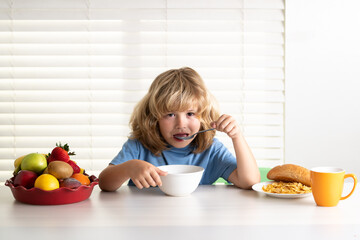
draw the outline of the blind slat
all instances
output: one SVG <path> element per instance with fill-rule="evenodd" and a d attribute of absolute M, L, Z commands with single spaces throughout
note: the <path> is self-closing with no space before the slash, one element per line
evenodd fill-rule
<path fill-rule="evenodd" d="M 157 73 L 162 72 L 170 68 L 169 67 L 149 68 L 114 68 L 110 67 L 104 68 L 92 68 L 91 70 L 87 68 L 56 67 L 40 68 L 32 67 L 34 68 L 18 67 L 14 69 L 7 67 L 0 68 L 0 78 L 13 78 L 20 79 L 47 78 L 62 79 L 71 78 L 88 79 L 89 77 L 94 78 L 106 78 L 121 79 L 125 78 L 129 79 L 144 78 L 152 78 L 156 77 Z M 245 78 L 268 79 L 283 79 L 284 75 L 283 68 L 250 68 L 242 69 L 240 66 L 236 68 L 210 68 L 198 67 L 197 70 L 203 72 L 202 76 L 204 79 L 209 78 L 224 78 L 241 79 Z"/>
<path fill-rule="evenodd" d="M 276 45 L 246 44 L 237 43 L 239 44 L 190 44 L 168 44 L 166 47 L 160 44 L 145 44 L 140 46 L 128 44 L 10 44 L 0 44 L 0 55 L 15 56 L 25 56 L 29 55 L 40 56 L 52 56 L 73 55 L 77 56 L 86 55 L 90 53 L 94 56 L 104 55 L 109 56 L 113 55 L 132 56 L 156 56 L 163 55 L 167 52 L 168 56 L 194 56 L 194 52 L 198 56 L 237 56 L 242 53 L 245 56 L 283 56 L 283 49 L 282 45 Z"/>
<path fill-rule="evenodd" d="M 17 91 L 16 96 L 10 91 L 5 92 L 0 90 L 0 103 L 13 99 L 17 102 L 58 102 L 85 102 L 90 101 L 93 103 L 104 102 L 104 106 L 109 102 L 137 102 L 145 95 L 146 91 L 135 91 L 131 92 L 127 91 L 88 91 L 67 91 L 68 96 L 64 99 L 64 91 L 52 91 L 49 90 L 45 91 Z M 260 91 L 248 91 L 242 95 L 239 95 L 237 91 L 231 90 L 233 91 L 214 91 L 214 94 L 217 99 L 223 102 L 237 102 L 241 101 L 245 104 L 249 103 L 278 102 L 284 102 L 284 97 L 282 91 L 270 91 L 266 92 Z"/>
<path fill-rule="evenodd" d="M 280 0 L 230 0 L 224 1 L 210 0 L 196 0 L 198 1 L 186 0 L 179 1 L 177 0 L 167 0 L 166 2 L 162 0 L 135 0 L 131 1 L 125 0 L 91 0 L 90 2 L 83 0 L 62 1 L 52 0 L 45 1 L 39 0 L 12 0 L 13 8 L 33 9 L 33 8 L 74 9 L 90 7 L 91 6 L 95 8 L 161 8 L 202 8 L 247 8 L 254 9 L 258 8 L 279 9 L 284 9 L 284 2 Z M 0 8 L 10 8 L 10 3 L 8 0 L 0 3 Z"/>
<path fill-rule="evenodd" d="M 61 113 L 46 113 L 30 115 L 25 113 L 24 114 L 18 113 L 16 115 L 12 113 L 0 113 L 0 125 L 8 125 L 9 128 L 13 127 L 14 123 L 21 125 L 73 125 L 91 124 L 100 125 L 128 125 L 130 114 L 117 113 L 99 113 L 97 114 L 90 111 L 86 113 L 69 113 L 65 114 Z M 262 113 L 255 114 L 251 114 L 243 113 L 241 114 L 231 114 L 237 119 L 241 119 L 244 126 L 249 125 L 283 125 L 283 118 L 282 114 L 277 113 L 273 114 L 260 114 Z"/>
<path fill-rule="evenodd" d="M 26 93 L 26 90 L 30 90 L 37 89 L 38 93 L 44 90 L 54 90 L 58 91 L 69 90 L 69 85 L 72 86 L 70 91 L 76 91 L 80 92 L 90 88 L 97 92 L 106 91 L 132 91 L 147 88 L 151 85 L 152 79 L 120 79 L 103 79 L 105 78 L 92 79 L 91 84 L 85 79 L 19 79 L 15 82 L 11 79 L 7 79 L 3 78 L 0 82 L 0 88 L 3 94 L 13 94 L 18 95 L 17 92 Z M 234 84 L 235 78 L 224 78 L 222 79 L 207 79 L 206 82 L 208 87 L 214 91 L 225 91 L 229 89 L 233 91 L 243 89 L 251 91 L 284 91 L 283 80 L 255 79 L 243 79 L 243 84 Z M 218 84 L 221 80 L 221 86 Z M 0 102 L 2 100 L 0 95 Z M 13 90 L 15 87 L 17 90 Z"/>
<path fill-rule="evenodd" d="M 130 20 L 125 22 L 121 20 L 94 21 L 76 20 L 72 21 L 64 20 L 54 20 L 50 21 L 40 20 L 31 20 L 27 21 L 23 20 L 4 20 L 0 25 L 0 32 L 6 32 L 10 30 L 19 33 L 23 32 L 27 33 L 36 32 L 61 32 L 65 34 L 73 34 L 77 32 L 86 32 L 90 31 L 96 34 L 107 32 L 122 32 L 126 33 L 145 32 L 160 33 L 164 31 L 173 32 L 240 32 L 242 31 L 251 33 L 260 31 L 269 33 L 278 31 L 283 32 L 285 27 L 276 18 L 272 18 L 271 15 L 278 16 L 276 12 L 267 17 L 266 18 L 267 13 L 258 13 L 258 15 L 249 17 L 257 20 L 250 22 L 246 22 L 239 20 L 213 20 L 210 25 L 208 20 L 196 20 L 196 23 L 192 20 L 173 20 L 172 22 L 168 22 L 165 20 L 154 20 L 142 21 Z"/>

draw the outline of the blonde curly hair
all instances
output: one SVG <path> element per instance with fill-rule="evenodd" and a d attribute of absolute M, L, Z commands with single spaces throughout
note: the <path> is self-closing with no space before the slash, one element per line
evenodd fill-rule
<path fill-rule="evenodd" d="M 130 119 L 130 125 L 132 130 L 130 138 L 138 140 L 155 155 L 159 155 L 164 150 L 168 149 L 168 144 L 161 135 L 159 128 L 159 119 L 169 112 L 181 111 L 185 111 L 194 106 L 198 109 L 196 113 L 200 121 L 200 130 L 210 128 L 211 122 L 216 121 L 219 117 L 219 113 L 217 103 L 215 99 L 207 89 L 200 75 L 194 70 L 188 67 L 177 69 L 171 69 L 157 76 L 151 85 L 147 93 L 143 98 L 135 107 Z M 200 153 L 207 149 L 211 145 L 216 131 L 210 131 L 197 135 L 191 143 L 194 148 L 194 153 Z"/>

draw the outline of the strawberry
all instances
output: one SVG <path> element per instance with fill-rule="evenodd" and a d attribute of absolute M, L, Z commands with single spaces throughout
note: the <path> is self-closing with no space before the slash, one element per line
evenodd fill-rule
<path fill-rule="evenodd" d="M 69 152 L 69 148 L 68 144 L 65 144 L 63 147 L 60 142 L 58 145 L 56 142 L 56 146 L 58 146 L 54 148 L 51 153 L 48 154 L 48 159 L 47 157 L 48 163 L 56 160 L 58 161 L 62 161 L 67 162 L 70 160 L 70 156 L 68 155 L 75 155 L 75 153 L 73 152 Z"/>
<path fill-rule="evenodd" d="M 80 168 L 74 161 L 70 160 L 67 162 L 73 169 L 73 174 L 78 173 L 80 173 Z"/>

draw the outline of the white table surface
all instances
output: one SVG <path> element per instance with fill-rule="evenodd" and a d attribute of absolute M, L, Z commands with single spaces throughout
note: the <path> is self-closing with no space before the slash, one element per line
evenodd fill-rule
<path fill-rule="evenodd" d="M 157 188 L 139 190 L 135 187 L 122 186 L 118 191 L 112 193 L 102 192 L 97 185 L 90 198 L 82 202 L 64 205 L 50 206 L 29 205 L 18 202 L 14 199 L 9 188 L 2 185 L 0 189 L 0 240 L 17 239 L 69 239 L 73 240 L 106 238 L 113 239 L 225 239 L 233 238 L 240 239 L 305 239 L 360 239 L 360 196 L 358 187 L 350 198 L 342 201 L 335 207 L 318 207 L 311 196 L 306 198 L 292 199 L 285 199 L 273 198 L 251 190 L 243 190 L 230 186 L 221 185 L 213 186 L 200 186 L 188 197 L 174 197 L 166 196 Z"/>

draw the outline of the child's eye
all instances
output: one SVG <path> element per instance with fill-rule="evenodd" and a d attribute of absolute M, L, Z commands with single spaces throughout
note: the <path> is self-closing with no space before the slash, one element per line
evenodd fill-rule
<path fill-rule="evenodd" d="M 169 113 L 165 116 L 170 117 L 172 117 L 176 115 L 173 113 Z"/>
<path fill-rule="evenodd" d="M 195 116 L 195 113 L 193 112 L 188 112 L 187 115 L 190 116 Z"/>

